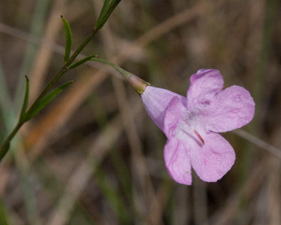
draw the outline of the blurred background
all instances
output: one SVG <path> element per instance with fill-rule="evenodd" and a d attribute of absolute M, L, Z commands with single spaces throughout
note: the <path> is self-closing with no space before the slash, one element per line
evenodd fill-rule
<path fill-rule="evenodd" d="M 89 63 L 69 72 L 61 79 L 61 83 L 72 79 L 76 82 L 63 93 L 33 120 L 23 126 L 13 143 L 10 152 L 0 164 L 0 225 L 39 225 L 116 224 L 191 225 L 212 224 L 216 225 L 235 224 L 281 225 L 281 183 L 280 179 L 281 141 L 281 92 L 281 2 L 276 0 L 219 0 L 215 1 L 201 0 L 122 0 L 102 30 L 86 48 L 82 54 L 96 54 L 117 64 L 157 86 L 185 95 L 189 85 L 189 77 L 200 68 L 216 68 L 223 74 L 226 87 L 236 84 L 244 87 L 250 91 L 256 102 L 256 113 L 253 121 L 241 129 L 223 135 L 234 147 L 237 157 L 234 167 L 218 183 L 204 183 L 193 173 L 193 186 L 186 186 L 175 183 L 169 176 L 163 163 L 163 150 L 166 138 L 147 115 L 139 97 L 120 75 L 106 66 L 96 63 Z M 16 123 L 24 93 L 25 82 L 24 75 L 30 77 L 31 99 L 38 95 L 41 89 L 63 65 L 64 41 L 64 29 L 59 15 L 64 15 L 72 27 L 74 51 L 93 28 L 103 2 L 99 0 L 80 1 L 76 0 L 5 0 L 0 2 L 0 140 L 3 140 Z"/>

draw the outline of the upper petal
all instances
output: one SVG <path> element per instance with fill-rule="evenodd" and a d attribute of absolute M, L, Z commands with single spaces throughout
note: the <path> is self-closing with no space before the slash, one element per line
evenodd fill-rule
<path fill-rule="evenodd" d="M 242 87 L 238 86 L 232 86 L 218 93 L 213 100 L 209 108 L 206 108 L 206 113 L 201 116 L 202 118 L 201 123 L 204 124 L 205 128 L 212 131 L 217 132 L 224 132 L 239 128 L 249 123 L 253 118 L 255 110 L 255 104 L 252 97 L 248 91 Z"/>
<path fill-rule="evenodd" d="M 215 94 L 222 90 L 224 82 L 222 76 L 219 72 L 218 70 L 210 69 L 202 69 L 197 72 L 197 73 L 192 75 L 190 78 L 190 87 L 187 93 L 188 107 L 192 107 L 195 105 L 205 103 L 205 102 L 210 100 Z"/>
<path fill-rule="evenodd" d="M 198 175 L 203 181 L 210 182 L 215 182 L 223 177 L 230 169 L 234 163 L 235 159 L 235 153 L 232 147 L 227 140 L 220 135 L 215 133 L 209 133 L 204 136 L 205 144 L 202 146 L 194 145 L 190 147 L 190 158 L 191 164 L 194 169 Z"/>
<path fill-rule="evenodd" d="M 186 98 L 180 95 L 165 89 L 153 87 L 154 86 L 147 86 L 145 90 L 141 96 L 145 108 L 149 115 L 158 127 L 163 131 L 164 125 L 164 116 L 167 108 L 170 104 L 171 100 L 174 98 L 179 99 L 180 102 L 185 102 Z"/>
<path fill-rule="evenodd" d="M 164 149 L 164 158 L 166 167 L 171 177 L 177 182 L 183 184 L 190 185 L 192 182 L 191 171 L 191 167 L 189 158 L 188 153 L 184 146 L 181 142 L 174 138 L 170 139 L 168 139 Z"/>

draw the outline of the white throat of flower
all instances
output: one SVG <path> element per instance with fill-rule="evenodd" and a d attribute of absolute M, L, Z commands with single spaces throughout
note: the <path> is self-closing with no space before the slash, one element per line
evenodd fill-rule
<path fill-rule="evenodd" d="M 175 130 L 175 136 L 180 139 L 184 141 L 186 141 L 187 137 L 194 137 L 201 142 L 203 146 L 205 143 L 204 139 L 202 137 L 199 132 L 195 129 L 195 127 L 190 124 L 186 119 L 181 118 L 179 121 Z M 196 135 L 195 136 L 193 135 L 192 134 L 192 133 Z"/>

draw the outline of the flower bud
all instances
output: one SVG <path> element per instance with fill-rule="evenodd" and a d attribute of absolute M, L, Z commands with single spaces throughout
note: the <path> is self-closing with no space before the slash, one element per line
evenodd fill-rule
<path fill-rule="evenodd" d="M 135 90 L 137 92 L 141 95 L 145 90 L 148 85 L 149 85 L 151 84 L 143 80 L 137 76 L 133 74 L 130 74 L 127 78 L 127 79 L 130 84 Z"/>

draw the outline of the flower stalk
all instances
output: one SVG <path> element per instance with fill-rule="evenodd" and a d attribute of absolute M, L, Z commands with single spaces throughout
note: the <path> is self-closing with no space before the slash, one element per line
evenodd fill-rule
<path fill-rule="evenodd" d="M 99 58 L 94 58 L 96 57 L 92 58 L 91 57 L 91 61 L 97 61 L 108 65 L 117 70 L 129 83 L 139 95 L 140 95 L 145 91 L 146 87 L 150 85 L 148 82 L 143 80 L 137 76 L 129 72 L 114 64 L 113 63 L 106 60 Z"/>

